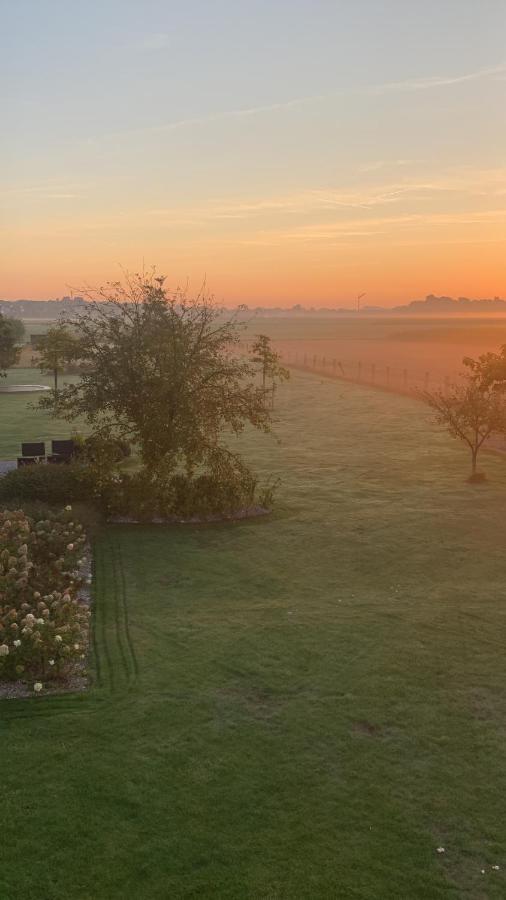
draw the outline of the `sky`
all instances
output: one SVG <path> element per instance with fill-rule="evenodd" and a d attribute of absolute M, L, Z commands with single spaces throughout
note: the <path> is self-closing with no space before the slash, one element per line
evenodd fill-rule
<path fill-rule="evenodd" d="M 203 281 L 221 302 L 271 306 L 354 306 L 357 294 L 365 292 L 364 304 L 389 306 L 430 293 L 473 297 L 506 296 L 506 2 L 500 0 L 241 0 L 15 0 L 0 0 L 0 112 L 3 130 L 0 148 L 0 299 L 56 297 L 119 278 L 123 269 L 136 272 L 154 265 L 172 287 L 187 283 L 196 291 Z"/>

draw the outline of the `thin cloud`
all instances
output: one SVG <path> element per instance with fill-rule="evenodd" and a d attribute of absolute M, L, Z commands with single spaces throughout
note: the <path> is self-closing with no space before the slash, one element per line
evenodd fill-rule
<path fill-rule="evenodd" d="M 239 198 L 235 200 L 212 199 L 204 206 L 180 209 L 174 207 L 156 208 L 143 211 L 144 215 L 163 224 L 177 222 L 181 225 L 205 225 L 212 221 L 244 221 L 280 215 L 309 215 L 323 211 L 355 210 L 367 212 L 376 208 L 389 207 L 404 202 L 410 204 L 419 199 L 446 194 L 456 196 L 502 198 L 506 189 L 506 169 L 490 170 L 457 170 L 429 180 L 400 181 L 385 183 L 361 190 L 331 189 L 310 189 L 296 193 L 248 200 Z"/>
<path fill-rule="evenodd" d="M 506 210 L 499 209 L 478 213 L 470 211 L 459 213 L 416 213 L 404 215 L 379 217 L 363 222 L 357 218 L 337 223 L 315 224 L 287 230 L 275 229 L 258 231 L 256 235 L 242 239 L 238 243 L 248 246 L 269 246 L 296 243 L 307 244 L 340 243 L 343 239 L 347 241 L 351 238 L 366 238 L 386 235 L 390 236 L 397 231 L 404 232 L 407 228 L 448 227 L 494 225 L 498 226 L 506 222 Z"/>
<path fill-rule="evenodd" d="M 238 120 L 263 114 L 284 111 L 353 94 L 375 96 L 387 95 L 391 93 L 418 92 L 496 77 L 506 75 L 506 61 L 493 66 L 458 75 L 439 75 L 416 79 L 409 79 L 364 86 L 349 90 L 341 90 L 323 94 L 308 95 L 277 102 L 227 110 L 199 116 L 186 117 L 172 121 L 122 132 L 106 135 L 110 138 L 128 134 L 153 134 L 174 131 L 188 127 L 204 125 L 227 120 Z"/>
<path fill-rule="evenodd" d="M 207 124 L 215 122 L 251 117 L 260 114 L 287 110 L 305 104 L 325 99 L 325 95 L 317 95 L 310 97 L 296 98 L 286 101 L 219 112 L 202 116 L 188 117 L 170 122 L 135 130 L 138 133 L 157 133 L 174 131 L 183 128 Z"/>
<path fill-rule="evenodd" d="M 420 165 L 425 161 L 421 159 L 398 159 L 396 160 L 377 160 L 362 164 L 358 166 L 357 171 L 362 174 L 379 171 L 386 168 L 406 167 L 414 165 Z"/>
<path fill-rule="evenodd" d="M 13 187 L 6 190 L 0 190 L 0 196 L 7 198 L 11 197 L 20 198 L 26 197 L 34 200 L 73 199 L 77 199 L 82 196 L 81 187 L 76 185 L 35 185 L 20 187 Z M 79 194 L 75 191 L 79 189 Z"/>
<path fill-rule="evenodd" d="M 432 76 L 425 78 L 383 83 L 376 86 L 369 86 L 368 91 L 372 94 L 386 94 L 392 92 L 417 91 L 426 90 L 480 80 L 503 74 L 506 72 L 506 62 L 503 62 L 496 66 L 480 69 L 473 72 L 454 76 Z"/>

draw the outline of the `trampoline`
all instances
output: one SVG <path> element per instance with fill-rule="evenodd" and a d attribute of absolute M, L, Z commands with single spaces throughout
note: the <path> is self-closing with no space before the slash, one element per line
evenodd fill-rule
<path fill-rule="evenodd" d="M 0 393 L 28 393 L 41 392 L 51 390 L 49 386 L 37 384 L 19 384 L 1 385 L 0 383 Z"/>

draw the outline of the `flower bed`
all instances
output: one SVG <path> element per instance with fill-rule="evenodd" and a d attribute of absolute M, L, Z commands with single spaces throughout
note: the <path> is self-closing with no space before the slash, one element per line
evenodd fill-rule
<path fill-rule="evenodd" d="M 84 595 L 87 569 L 86 538 L 82 525 L 73 519 L 71 506 L 59 512 L 47 512 L 45 519 L 35 519 L 18 510 L 0 512 L 0 680 L 15 683 L 38 693 L 51 683 L 65 683 L 84 669 L 88 648 L 90 611 Z"/>

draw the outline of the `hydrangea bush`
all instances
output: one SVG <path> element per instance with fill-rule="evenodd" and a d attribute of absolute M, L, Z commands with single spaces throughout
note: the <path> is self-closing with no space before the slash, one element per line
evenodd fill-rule
<path fill-rule="evenodd" d="M 0 679 L 33 681 L 37 686 L 42 682 L 67 675 L 86 657 L 89 631 L 89 606 L 79 598 L 79 589 L 84 581 L 83 571 L 86 561 L 86 537 L 82 525 L 74 520 L 71 507 L 67 506 L 62 512 L 47 512 L 47 518 L 35 520 L 20 510 L 0 511 Z"/>

